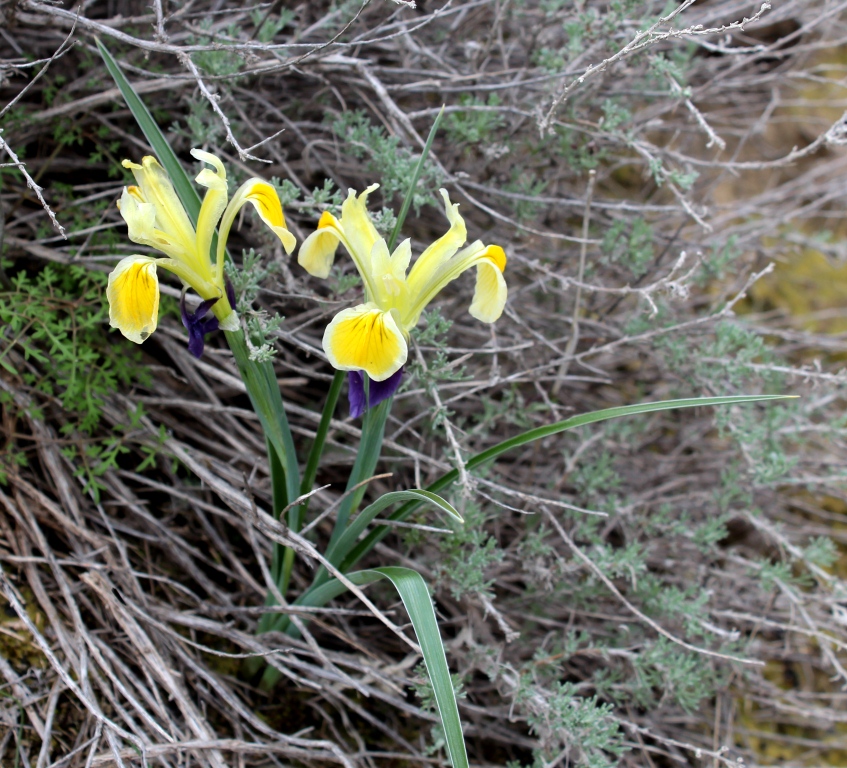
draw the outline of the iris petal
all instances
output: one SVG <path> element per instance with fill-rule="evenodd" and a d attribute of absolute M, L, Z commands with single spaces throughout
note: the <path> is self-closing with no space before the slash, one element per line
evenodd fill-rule
<path fill-rule="evenodd" d="M 126 159 L 122 165 L 132 171 L 145 202 L 153 205 L 156 213 L 156 225 L 167 237 L 172 242 L 185 252 L 190 253 L 194 251 L 195 234 L 194 229 L 174 189 L 171 181 L 164 169 L 153 156 L 144 156 L 141 166 Z"/>
<path fill-rule="evenodd" d="M 251 203 L 263 221 L 279 238 L 287 254 L 291 253 L 296 246 L 296 240 L 294 236 L 287 228 L 280 200 L 276 189 L 270 184 L 258 178 L 247 180 L 239 189 L 233 199 L 239 207 L 247 202 Z"/>
<path fill-rule="evenodd" d="M 192 148 L 191 153 L 193 157 L 214 167 L 214 171 L 208 168 L 204 168 L 195 179 L 198 184 L 207 188 L 199 214 L 195 245 L 196 263 L 195 269 L 201 265 L 208 271 L 211 278 L 211 254 L 210 250 L 216 227 L 227 204 L 227 188 L 226 173 L 223 165 L 219 159 L 209 153 Z"/>
<path fill-rule="evenodd" d="M 471 311 L 472 316 L 485 322 L 493 322 L 501 315 L 507 296 L 507 288 L 502 276 L 506 263 L 506 257 L 502 247 L 494 245 L 485 247 L 480 241 L 475 241 L 445 262 L 430 277 L 427 283 L 417 286 L 417 292 L 412 294 L 413 300 L 406 307 L 402 317 L 403 326 L 411 329 L 418 321 L 421 313 L 430 301 L 450 282 L 467 270 L 474 266 L 478 266 L 477 285 Z"/>
<path fill-rule="evenodd" d="M 372 303 L 343 310 L 337 314 L 327 327 L 323 339 L 323 348 L 332 366 L 339 370 L 363 370 L 375 381 L 382 381 L 390 377 L 405 363 L 408 353 L 407 344 L 392 312 L 385 312 Z"/>
<path fill-rule="evenodd" d="M 340 228 L 347 240 L 346 245 L 360 272 L 367 284 L 366 273 L 370 271 L 370 255 L 375 243 L 382 239 L 375 227 L 367 210 L 366 204 L 369 194 L 378 188 L 379 184 L 372 184 L 357 197 L 355 190 L 349 190 L 348 196 L 342 205 L 342 215 L 340 221 Z"/>
<path fill-rule="evenodd" d="M 426 249 L 416 261 L 409 274 L 408 280 L 411 293 L 415 295 L 421 292 L 427 284 L 431 283 L 438 272 L 453 256 L 465 242 L 467 238 L 467 231 L 464 221 L 458 212 L 459 204 L 451 204 L 449 196 L 446 190 L 440 189 L 450 227 L 446 233 Z"/>
<path fill-rule="evenodd" d="M 382 382 L 370 380 L 363 371 L 350 371 L 348 375 L 348 398 L 350 406 L 350 416 L 354 418 L 361 417 L 369 407 L 373 407 L 393 396 L 402 382 L 403 367 Z M 367 394 L 365 390 L 365 381 L 369 384 Z"/>
<path fill-rule="evenodd" d="M 130 256 L 121 260 L 109 276 L 107 290 L 107 296 L 110 307 L 110 326 L 118 328 L 125 337 L 134 342 L 140 344 L 154 332 L 157 326 L 159 299 L 159 290 L 155 259 L 139 256 Z"/>
<path fill-rule="evenodd" d="M 338 245 L 341 239 L 339 221 L 330 213 L 326 210 L 321 216 L 316 231 L 309 235 L 301 246 L 298 256 L 298 263 L 311 275 L 324 279 L 329 275 Z"/>
<path fill-rule="evenodd" d="M 473 317 L 483 322 L 493 323 L 501 316 L 507 297 L 507 286 L 503 276 L 506 260 L 505 254 L 502 248 L 498 246 L 488 246 L 477 262 L 477 278 L 474 296 L 469 311 Z"/>

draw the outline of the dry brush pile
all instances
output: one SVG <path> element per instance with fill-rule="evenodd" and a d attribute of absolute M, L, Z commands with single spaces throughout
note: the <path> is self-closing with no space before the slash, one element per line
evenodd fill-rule
<path fill-rule="evenodd" d="M 597 3 L 515 0 L 255 4 L 115 0 L 77 5 L 26 0 L 0 3 L 0 166 L 2 482 L 0 486 L 0 764 L 12 766 L 213 766 L 441 764 L 445 758 L 432 698 L 397 597 L 376 587 L 367 592 L 380 617 L 351 594 L 322 609 L 302 610 L 304 638 L 255 633 L 266 589 L 271 541 L 256 512 L 271 505 L 264 442 L 228 350 L 212 336 L 200 361 L 187 354 L 173 283 L 165 290 L 160 331 L 140 348 L 109 332 L 104 277 L 118 258 L 136 251 L 114 204 L 127 180 L 119 162 L 150 152 L 96 52 L 95 36 L 108 45 L 190 171 L 192 146 L 217 153 L 237 173 L 275 179 L 298 241 L 352 188 L 380 182 L 381 225 L 388 232 L 430 127 L 443 104 L 446 112 L 407 224 L 415 252 L 447 229 L 436 190 L 446 187 L 468 222 L 470 235 L 506 248 L 509 303 L 499 323 L 484 327 L 467 316 L 469 281 L 452 284 L 417 332 L 407 384 L 396 401 L 373 494 L 419 486 L 504 437 L 596 408 L 668 398 L 763 392 L 803 395 L 787 403 L 643 415 L 549 438 L 467 477 L 449 495 L 467 521 L 453 532 L 422 515 L 377 546 L 368 564 L 413 564 L 431 583 L 473 765 L 842 765 L 847 754 L 845 532 L 843 373 L 844 230 L 846 2 L 799 0 L 761 4 L 722 0 L 680 6 L 637 0 Z M 341 259 L 328 285 L 311 279 L 247 216 L 229 246 L 246 272 L 236 288 L 254 302 L 298 443 L 309 446 L 332 373 L 319 348 L 324 326 L 362 290 Z M 311 510 L 329 512 L 308 534 L 320 544 L 354 456 L 360 424 L 339 407 Z M 274 691 L 260 690 L 244 671 L 244 658 L 261 654 L 284 675 Z M 313 564 L 305 557 L 294 572 L 294 591 L 307 585 Z"/>

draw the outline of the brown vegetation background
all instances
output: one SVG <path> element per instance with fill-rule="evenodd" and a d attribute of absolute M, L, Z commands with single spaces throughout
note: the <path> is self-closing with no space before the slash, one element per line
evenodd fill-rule
<path fill-rule="evenodd" d="M 262 3 L 0 2 L 0 216 L 2 247 L 0 566 L 0 765 L 37 767 L 130 766 L 413 765 L 445 762 L 416 654 L 352 595 L 310 614 L 304 639 L 256 634 L 271 544 L 252 512 L 271 505 L 263 439 L 225 344 L 211 337 L 202 361 L 189 357 L 170 288 L 158 332 L 139 349 L 109 331 L 102 305 L 103 276 L 120 257 L 135 252 L 114 204 L 125 181 L 120 161 L 150 152 L 96 53 L 95 36 L 109 46 L 187 166 L 193 145 L 220 155 L 233 173 L 288 180 L 288 224 L 302 242 L 335 192 L 383 182 L 374 206 L 399 209 L 404 181 L 442 104 L 447 107 L 421 196 L 404 229 L 417 253 L 447 228 L 433 193 L 442 184 L 461 205 L 472 237 L 504 246 L 510 303 L 492 328 L 469 318 L 470 276 L 454 284 L 437 302 L 450 332 L 419 340 L 417 373 L 396 401 L 373 494 L 424 485 L 457 462 L 515 433 L 594 409 L 663 398 L 760 392 L 800 394 L 792 404 L 657 414 L 545 440 L 509 455 L 450 494 L 470 522 L 464 532 L 401 529 L 374 550 L 367 564 L 411 564 L 431 581 L 449 662 L 464 684 L 460 706 L 472 765 L 847 765 L 844 429 L 843 406 L 845 127 L 845 3 L 827 1 L 655 3 L 504 0 Z M 258 308 L 285 316 L 273 337 L 279 381 L 300 450 L 307 450 L 332 373 L 319 350 L 331 314 L 359 297 L 344 256 L 329 284 L 312 280 L 246 217 L 233 244 L 262 254 Z M 354 455 L 360 425 L 338 409 L 312 509 L 320 512 L 337 499 Z M 276 690 L 264 693 L 242 674 L 242 660 L 262 653 L 285 674 Z M 385 589 L 368 592 L 386 619 L 411 636 L 403 606 Z M 294 592 L 306 585 L 315 563 L 298 561 Z M 311 531 L 319 547 L 331 531 L 326 519 Z M 37 283 L 48 266 L 56 282 Z"/>

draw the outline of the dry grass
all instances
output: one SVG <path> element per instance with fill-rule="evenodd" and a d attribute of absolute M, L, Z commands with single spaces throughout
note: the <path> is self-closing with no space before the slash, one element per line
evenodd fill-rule
<path fill-rule="evenodd" d="M 0 5 L 0 88 L 7 111 L 0 147 L 17 167 L 2 168 L 3 281 L 51 262 L 102 271 L 132 249 L 114 205 L 122 183 L 110 174 L 122 158 L 148 151 L 94 53 L 93 35 L 107 42 L 157 116 L 184 157 L 198 131 L 231 167 L 290 180 L 305 194 L 329 179 L 345 192 L 376 180 L 367 153 L 357 158 L 326 117 L 357 110 L 416 152 L 443 102 L 447 126 L 433 148 L 433 160 L 469 222 L 470 234 L 507 248 L 510 298 L 504 318 L 490 329 L 467 316 L 470 286 L 464 281 L 440 298 L 443 314 L 454 321 L 445 350 L 466 378 L 413 384 L 395 403 L 376 492 L 423 485 L 465 456 L 519 431 L 600 407 L 678 396 L 725 394 L 774 387 L 804 395 L 802 403 L 771 423 L 763 409 L 737 409 L 720 432 L 710 411 L 643 417 L 635 424 L 556 438 L 506 457 L 451 497 L 475 513 L 500 555 L 484 563 L 488 588 L 462 591 L 439 534 L 390 537 L 370 562 L 412 564 L 432 581 L 451 666 L 465 678 L 461 708 L 473 765 L 527 764 L 539 748 L 545 768 L 592 762 L 598 751 L 555 718 L 560 683 L 590 698 L 603 671 L 620 675 L 600 692 L 612 705 L 602 721 L 621 726 L 625 766 L 845 763 L 847 729 L 844 565 L 819 567 L 805 549 L 815 535 L 845 543 L 844 439 L 838 291 L 843 253 L 845 3 L 790 0 L 771 9 L 729 0 L 694 5 L 640 39 L 663 7 L 643 3 L 621 13 L 599 3 L 595 32 L 570 4 L 483 0 L 418 5 L 307 3 L 265 44 L 255 19 L 280 13 L 281 4 L 256 6 L 258 16 L 220 4 L 93 2 L 73 8 L 26 0 Z M 3 334 L 3 406 L 5 483 L 0 486 L 0 584 L 8 606 L 0 625 L 0 762 L 5 766 L 257 766 L 336 763 L 353 766 L 442 763 L 441 753 L 428 752 L 435 717 L 414 694 L 418 655 L 353 596 L 304 613 L 304 639 L 254 634 L 266 590 L 273 527 L 263 439 L 228 351 L 212 339 L 201 362 L 187 355 L 179 321 L 170 315 L 142 349 L 149 380 L 98 397 L 103 417 L 91 435 L 41 385 L 51 365 L 25 358 L 19 339 Z M 319 350 L 324 324 L 356 291 L 336 298 L 246 223 L 240 235 L 276 265 L 256 303 L 286 316 L 277 343 L 277 372 L 299 446 L 309 445 L 331 373 Z M 661 636 L 668 645 L 657 668 L 671 669 L 671 651 L 693 646 L 714 687 L 686 709 L 667 675 L 641 685 L 654 699 L 638 700 L 635 672 Z M 337 415 L 313 511 L 333 503 L 351 465 L 359 424 Z M 641 217 L 651 228 L 642 270 L 602 249 L 604 234 Z M 86 446 L 112 435 L 128 450 L 98 473 L 99 494 L 84 486 Z M 744 328 L 767 340 L 771 352 L 714 344 L 716 328 L 744 311 Z M 285 680 L 269 695 L 240 677 L 241 660 L 257 653 L 279 669 Z M 440 210 L 427 206 L 407 224 L 417 251 L 446 228 Z M 369 590 L 383 620 L 410 634 L 402 608 L 390 594 Z M 314 227 L 317 209 L 306 201 L 288 206 L 289 222 L 300 240 Z M 709 598 L 693 616 L 660 603 L 673 588 Z M 790 271 L 812 249 L 831 259 L 821 272 Z M 209 74 L 208 51 L 232 58 L 239 74 Z M 305 548 L 294 575 L 295 590 L 304 588 L 316 563 Z M 726 530 L 706 544 L 691 536 L 722 514 Z M 455 118 L 480 119 L 478 138 L 462 142 Z M 795 306 L 789 287 L 831 297 Z M 685 71 L 685 91 L 656 54 Z M 613 514 L 587 529 L 585 508 Z M 782 561 L 789 567 L 763 580 L 762 568 Z M 607 100 L 630 111 L 617 126 Z M 312 532 L 319 546 L 329 534 L 326 520 Z M 145 414 L 127 431 L 128 416 L 140 403 Z M 651 579 L 659 586 L 654 599 L 638 589 Z M 628 571 L 623 555 L 631 545 L 639 550 Z M 726 247 L 737 255 L 724 266 L 716 258 Z M 485 543 L 466 541 L 467 561 Z M 103 346 L 120 343 L 103 326 Z"/>

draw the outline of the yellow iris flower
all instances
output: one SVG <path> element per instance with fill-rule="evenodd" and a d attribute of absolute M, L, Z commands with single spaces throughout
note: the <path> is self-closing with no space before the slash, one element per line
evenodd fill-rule
<path fill-rule="evenodd" d="M 409 331 L 418 323 L 422 311 L 443 287 L 471 267 L 477 267 L 476 289 L 469 311 L 476 319 L 489 323 L 496 321 L 502 313 L 507 296 L 507 287 L 503 275 L 507 259 L 501 247 L 476 241 L 463 248 L 467 235 L 465 223 L 444 189 L 440 190 L 450 226 L 448 232 L 423 251 L 407 275 L 411 257 L 410 240 L 404 240 L 390 255 L 385 240 L 379 235 L 366 209 L 367 196 L 379 186 L 374 184 L 359 195 L 352 189 L 343 205 L 340 220 L 327 211 L 322 215 L 317 228 L 302 244 L 297 261 L 312 275 L 325 278 L 329 274 L 338 244 L 342 243 L 353 259 L 365 285 L 366 303 L 339 312 L 327 327 L 323 337 L 323 348 L 330 362 L 337 370 L 364 370 L 373 381 L 384 381 L 397 372 L 407 360 Z"/>
<path fill-rule="evenodd" d="M 110 307 L 110 326 L 118 328 L 125 337 L 136 343 L 142 343 L 157 327 L 159 296 L 157 268 L 161 267 L 174 273 L 206 302 L 213 302 L 210 308 L 217 320 L 217 326 L 229 331 L 238 329 L 238 320 L 227 294 L 224 271 L 226 241 L 236 214 L 248 202 L 252 204 L 265 224 L 278 236 L 287 253 L 291 253 L 297 242 L 286 226 L 280 201 L 273 186 L 257 177 L 246 181 L 227 204 L 228 195 L 226 173 L 222 162 L 212 154 L 192 148 L 191 155 L 212 167 L 202 169 L 195 181 L 207 190 L 200 210 L 196 232 L 165 170 L 153 156 L 145 156 L 140 165 L 125 159 L 122 165 L 132 171 L 138 185 L 124 188 L 118 207 L 128 226 L 128 236 L 134 242 L 149 246 L 165 254 L 167 258 L 133 255 L 122 259 L 109 276 L 107 294 Z M 215 262 L 211 258 L 211 248 L 216 225 L 220 222 Z"/>

